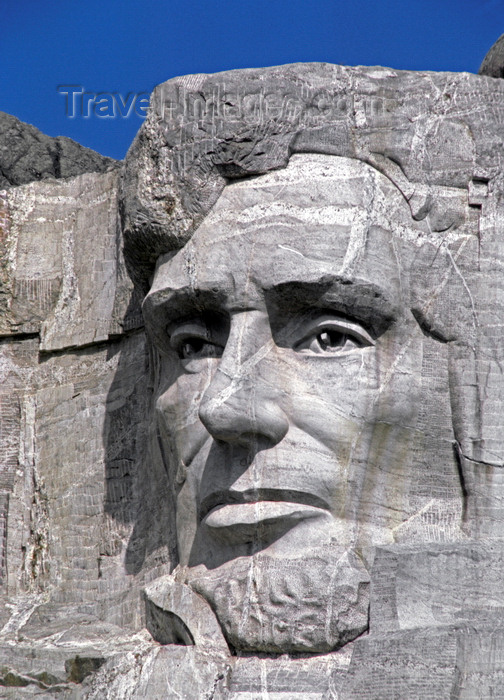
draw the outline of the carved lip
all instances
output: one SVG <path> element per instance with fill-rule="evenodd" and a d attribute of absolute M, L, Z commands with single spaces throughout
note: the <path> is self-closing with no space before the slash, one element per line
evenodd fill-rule
<path fill-rule="evenodd" d="M 221 509 L 225 506 L 252 504 L 263 504 L 266 508 L 266 503 L 271 504 L 271 507 L 276 504 L 290 504 L 294 506 L 298 505 L 328 511 L 329 507 L 327 503 L 319 497 L 309 493 L 285 489 L 262 488 L 243 491 L 235 491 L 231 490 L 227 491 L 215 492 L 204 498 L 200 505 L 199 514 L 200 521 L 204 519 L 208 514 L 217 509 Z"/>
<path fill-rule="evenodd" d="M 237 494 L 236 493 L 226 494 L 229 498 L 223 503 L 221 497 L 217 504 L 207 512 L 201 523 L 211 535 L 227 545 L 241 545 L 252 543 L 266 545 L 279 538 L 303 521 L 329 516 L 327 506 L 318 498 L 296 492 L 275 492 L 266 495 L 274 496 L 274 500 L 264 499 L 265 493 L 260 494 L 264 497 L 260 500 L 257 492 Z M 213 503 L 207 499 L 206 508 Z M 306 500 L 312 502 L 307 505 Z M 231 501 L 228 496 L 234 497 Z M 298 499 L 293 502 L 293 497 Z"/>

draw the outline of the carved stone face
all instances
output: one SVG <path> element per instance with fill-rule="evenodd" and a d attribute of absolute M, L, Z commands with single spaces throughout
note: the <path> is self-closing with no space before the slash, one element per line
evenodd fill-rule
<path fill-rule="evenodd" d="M 162 451 L 175 490 L 178 553 L 181 565 L 202 573 L 236 576 L 239 565 L 261 555 L 271 561 L 303 560 L 317 552 L 337 563 L 349 553 L 358 559 L 346 567 L 358 576 L 357 588 L 366 581 L 367 554 L 375 544 L 392 542 L 394 529 L 425 505 L 427 498 L 409 501 L 420 398 L 423 334 L 408 308 L 408 264 L 404 262 L 423 234 L 412 222 L 408 206 L 396 188 L 381 173 L 358 161 L 322 155 L 294 155 L 286 169 L 230 184 L 185 248 L 160 260 L 144 309 L 148 328 L 161 354 L 155 400 Z M 320 598 L 327 599 L 327 587 L 320 576 Z"/>

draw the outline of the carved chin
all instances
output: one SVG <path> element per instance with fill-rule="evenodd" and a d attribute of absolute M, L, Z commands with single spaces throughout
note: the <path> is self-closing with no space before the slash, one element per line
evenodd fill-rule
<path fill-rule="evenodd" d="M 360 558 L 352 550 L 336 553 L 325 548 L 309 557 L 291 558 L 280 558 L 262 553 L 233 560 L 213 570 L 200 566 L 187 570 L 187 583 L 208 601 L 217 616 L 229 645 L 237 651 L 277 653 L 328 653 L 353 640 L 368 629 L 369 589 L 369 574 Z"/>

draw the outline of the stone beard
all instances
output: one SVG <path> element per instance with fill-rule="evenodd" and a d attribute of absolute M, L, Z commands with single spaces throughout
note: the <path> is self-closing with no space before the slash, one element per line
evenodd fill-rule
<path fill-rule="evenodd" d="M 446 472 L 444 510 L 460 518 L 461 490 L 446 427 L 429 420 L 430 408 L 446 394 L 447 376 L 425 383 L 421 371 L 433 339 L 425 335 L 411 310 L 415 289 L 423 280 L 415 272 L 416 256 L 429 231 L 424 223 L 414 221 L 405 198 L 389 179 L 362 161 L 326 155 L 300 154 L 292 156 L 286 168 L 230 183 L 185 247 L 160 258 L 143 308 L 147 329 L 158 353 L 154 402 L 157 425 L 152 454 L 163 460 L 175 499 L 178 565 L 173 575 L 206 598 L 215 612 L 230 646 L 238 650 L 275 653 L 328 652 L 354 639 L 368 629 L 369 573 L 375 546 L 408 540 L 408 523 L 432 503 L 429 468 L 419 460 L 419 441 L 427 439 Z M 427 541 L 432 534 L 416 533 L 412 541 Z"/>

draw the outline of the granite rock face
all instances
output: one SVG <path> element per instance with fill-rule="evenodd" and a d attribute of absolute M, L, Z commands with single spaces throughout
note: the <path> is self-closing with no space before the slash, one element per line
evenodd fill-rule
<path fill-rule="evenodd" d="M 118 163 L 87 148 L 66 137 L 49 137 L 33 126 L 22 122 L 12 115 L 0 111 L 0 185 L 1 189 L 28 183 L 32 181 L 57 178 L 66 178 L 89 172 L 101 173 L 117 167 Z"/>
<path fill-rule="evenodd" d="M 2 192 L 0 450 L 1 543 L 0 696 L 110 699 L 170 698 L 343 700 L 492 698 L 504 694 L 504 598 L 501 585 L 504 563 L 504 345 L 503 136 L 504 83 L 484 75 L 403 72 L 390 69 L 299 64 L 176 78 L 155 88 L 149 113 L 121 168 L 20 185 Z"/>
<path fill-rule="evenodd" d="M 504 78 L 504 35 L 501 35 L 499 38 L 490 49 L 486 55 L 480 67 L 479 72 L 480 75 L 484 75 L 496 78 Z"/>

